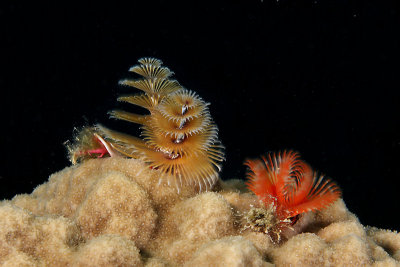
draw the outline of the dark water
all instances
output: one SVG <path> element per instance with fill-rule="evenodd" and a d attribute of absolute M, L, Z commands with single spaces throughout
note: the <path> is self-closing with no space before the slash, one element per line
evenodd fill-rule
<path fill-rule="evenodd" d="M 135 132 L 136 126 L 108 120 L 106 111 L 123 105 L 114 100 L 119 93 L 128 93 L 129 89 L 118 86 L 118 80 L 129 77 L 128 69 L 142 56 L 158 57 L 176 73 L 175 78 L 185 87 L 195 91 L 210 104 L 211 113 L 220 129 L 220 138 L 226 147 L 226 161 L 221 175 L 223 179 L 244 178 L 246 170 L 242 164 L 246 157 L 256 157 L 270 150 L 295 149 L 315 168 L 336 180 L 343 190 L 345 201 L 351 211 L 357 214 L 363 224 L 400 230 L 399 222 L 395 220 L 397 207 L 400 174 L 398 164 L 400 160 L 399 114 L 399 39 L 398 31 L 399 11 L 392 1 L 267 1 L 259 2 L 244 1 L 240 4 L 173 6 L 164 1 L 143 5 L 115 6 L 98 4 L 77 6 L 50 4 L 1 4 L 0 11 L 2 38 L 0 83 L 1 93 L 1 144 L 0 185 L 2 198 L 10 198 L 17 193 L 28 193 L 48 179 L 48 175 L 69 165 L 63 143 L 70 138 L 74 127 L 100 122 L 112 127 Z"/>

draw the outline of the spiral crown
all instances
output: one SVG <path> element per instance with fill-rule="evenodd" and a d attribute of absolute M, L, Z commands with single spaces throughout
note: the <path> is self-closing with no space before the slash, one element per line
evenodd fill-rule
<path fill-rule="evenodd" d="M 150 58 L 141 58 L 136 66 L 131 67 L 130 71 L 142 76 L 134 80 L 122 80 L 120 84 L 137 88 L 143 92 L 139 94 L 118 97 L 118 100 L 142 107 L 150 112 L 146 115 L 141 115 L 119 110 L 110 111 L 110 117 L 136 123 L 141 125 L 143 140 L 138 138 L 114 131 L 97 124 L 97 132 L 109 142 L 114 149 L 126 156 L 140 159 L 149 164 L 151 168 L 160 170 L 161 174 L 160 182 L 166 181 L 168 184 L 176 186 L 178 190 L 184 185 L 198 186 L 199 191 L 210 189 L 215 183 L 218 177 L 218 172 L 221 168 L 220 164 L 224 159 L 224 148 L 218 139 L 218 129 L 212 119 L 208 108 L 209 104 L 205 102 L 194 92 L 183 88 L 176 80 L 169 79 L 173 73 L 167 68 L 162 66 L 161 60 Z"/>

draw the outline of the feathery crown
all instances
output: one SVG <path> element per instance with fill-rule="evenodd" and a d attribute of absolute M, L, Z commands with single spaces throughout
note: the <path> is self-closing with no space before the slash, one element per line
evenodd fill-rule
<path fill-rule="evenodd" d="M 278 216 L 284 218 L 292 217 L 305 212 L 322 209 L 330 205 L 340 197 L 341 193 L 340 189 L 336 183 L 330 179 L 318 174 L 307 163 L 302 160 L 297 152 L 291 151 L 283 151 L 283 153 L 269 153 L 261 160 L 257 159 L 253 160 L 247 160 L 245 164 L 250 168 L 248 175 L 248 188 L 252 191 L 267 205 L 275 205 L 277 210 Z"/>
<path fill-rule="evenodd" d="M 170 184 L 174 185 L 179 189 L 184 184 L 190 184 L 199 187 L 199 191 L 211 189 L 218 177 L 218 172 L 221 168 L 219 163 L 224 160 L 224 148 L 218 140 L 218 128 L 214 123 L 209 112 L 208 103 L 204 102 L 197 94 L 184 88 L 175 80 L 169 79 L 173 72 L 163 66 L 160 60 L 152 58 L 141 58 L 138 64 L 129 69 L 143 78 L 132 80 L 124 80 L 119 83 L 136 88 L 144 92 L 136 95 L 122 96 L 117 99 L 149 110 L 148 115 L 141 115 L 119 110 L 110 111 L 110 117 L 140 124 L 144 140 L 108 129 L 100 125 L 96 125 L 96 132 L 106 140 L 117 151 L 126 156 L 140 159 L 149 164 L 151 168 L 160 170 L 162 174 L 160 182 L 164 179 Z"/>

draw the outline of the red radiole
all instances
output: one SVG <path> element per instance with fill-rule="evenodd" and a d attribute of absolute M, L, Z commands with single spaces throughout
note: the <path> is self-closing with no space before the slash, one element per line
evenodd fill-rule
<path fill-rule="evenodd" d="M 266 207 L 274 207 L 276 217 L 282 221 L 296 216 L 305 212 L 319 210 L 328 206 L 337 200 L 341 195 L 340 189 L 335 182 L 317 173 L 305 162 L 301 160 L 298 153 L 290 150 L 276 153 L 269 153 L 260 159 L 248 160 L 244 163 L 250 168 L 248 175 L 249 181 L 246 183 L 249 189 L 256 194 Z"/>

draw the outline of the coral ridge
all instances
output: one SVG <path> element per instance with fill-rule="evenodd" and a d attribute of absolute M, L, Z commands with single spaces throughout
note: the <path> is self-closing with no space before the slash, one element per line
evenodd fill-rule
<path fill-rule="evenodd" d="M 112 158 L 92 159 L 53 174 L 46 183 L 39 186 L 30 194 L 17 195 L 11 200 L 2 201 L 0 205 L 0 266 L 274 266 L 400 266 L 400 235 L 396 232 L 363 226 L 354 214 L 350 213 L 341 198 L 324 210 L 302 214 L 292 229 L 282 232 L 282 242 L 274 243 L 265 233 L 246 229 L 244 217 L 252 207 L 260 207 L 256 196 L 245 190 L 240 180 L 219 181 L 213 192 L 199 192 L 191 186 L 183 186 L 179 195 L 172 186 L 158 184 L 160 173 L 137 159 Z"/>

